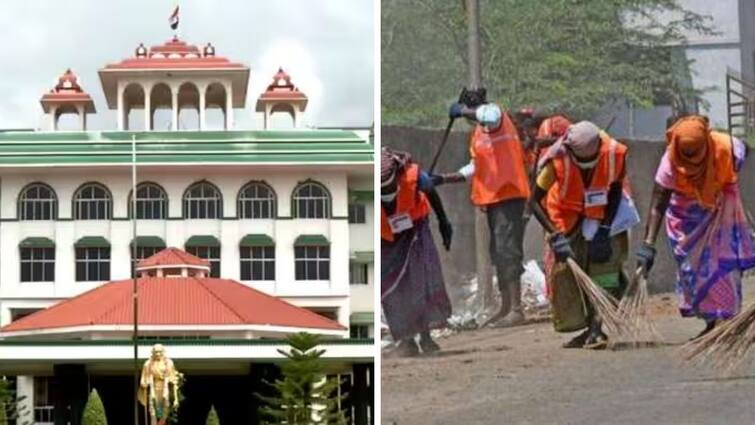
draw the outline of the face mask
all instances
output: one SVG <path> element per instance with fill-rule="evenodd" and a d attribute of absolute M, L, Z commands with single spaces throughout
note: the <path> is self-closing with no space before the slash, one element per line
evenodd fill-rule
<path fill-rule="evenodd" d="M 397 192 L 392 192 L 394 193 L 386 194 L 381 194 L 381 201 L 385 203 L 389 203 L 393 201 L 396 197 L 397 196 Z"/>

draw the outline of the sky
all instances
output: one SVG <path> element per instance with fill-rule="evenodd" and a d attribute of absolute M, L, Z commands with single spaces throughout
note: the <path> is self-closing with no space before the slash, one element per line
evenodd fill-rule
<path fill-rule="evenodd" d="M 280 65 L 292 76 L 292 82 L 310 98 L 303 122 L 308 126 L 332 127 L 353 126 L 367 127 L 373 124 L 374 39 L 373 4 L 371 0 L 278 0 L 274 1 L 224 0 L 124 0 L 112 1 L 78 0 L 56 1 L 26 0 L 22 1 L 3 1 L 0 7 L 0 39 L 3 43 L 0 71 L 0 128 L 45 128 L 48 124 L 39 103 L 40 97 L 54 86 L 58 77 L 69 67 L 78 75 L 80 84 L 93 97 L 97 113 L 88 117 L 88 129 L 111 130 L 116 129 L 116 112 L 107 108 L 97 72 L 100 68 L 132 56 L 140 41 L 147 46 L 162 44 L 174 36 L 167 20 L 177 3 L 180 7 L 179 35 L 182 40 L 201 47 L 209 41 L 216 47 L 216 55 L 250 66 L 250 81 L 245 109 L 235 109 L 235 129 L 259 129 L 262 125 L 261 114 L 254 112 L 255 99 L 271 81 Z"/>

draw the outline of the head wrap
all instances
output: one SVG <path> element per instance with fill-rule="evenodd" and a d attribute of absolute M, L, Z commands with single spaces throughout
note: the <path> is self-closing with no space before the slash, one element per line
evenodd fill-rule
<path fill-rule="evenodd" d="M 565 146 L 569 147 L 574 154 L 579 159 L 585 159 L 593 157 L 598 151 L 600 146 L 600 130 L 594 123 L 587 121 L 582 121 L 572 125 L 567 130 L 563 142 Z"/>
<path fill-rule="evenodd" d="M 708 207 L 714 207 L 717 195 L 722 186 L 717 182 L 715 164 L 715 151 L 714 141 L 710 134 L 709 124 L 707 118 L 700 116 L 688 116 L 679 120 L 667 130 L 667 154 L 676 175 L 677 190 L 690 196 L 696 197 L 699 202 Z"/>
<path fill-rule="evenodd" d="M 396 176 L 400 173 L 411 159 L 410 153 L 400 151 L 396 151 L 387 147 L 383 147 L 381 150 L 381 187 L 388 185 L 394 181 Z"/>
<path fill-rule="evenodd" d="M 543 120 L 539 126 L 537 136 L 539 138 L 547 138 L 552 137 L 559 138 L 565 135 L 571 123 L 567 118 L 561 115 L 554 115 Z"/>

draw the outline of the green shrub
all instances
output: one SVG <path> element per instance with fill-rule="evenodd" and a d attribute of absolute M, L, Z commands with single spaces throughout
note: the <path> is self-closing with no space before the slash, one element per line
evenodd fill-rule
<path fill-rule="evenodd" d="M 208 414 L 206 421 L 206 425 L 220 425 L 219 417 L 218 416 L 216 411 L 212 405 L 211 408 Z"/>
<path fill-rule="evenodd" d="M 82 419 L 82 425 L 107 425 L 107 421 L 104 406 L 95 388 L 93 389 L 89 397 L 85 407 Z"/>

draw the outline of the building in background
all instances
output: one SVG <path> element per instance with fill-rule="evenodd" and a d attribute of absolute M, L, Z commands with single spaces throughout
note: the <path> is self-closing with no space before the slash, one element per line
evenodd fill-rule
<path fill-rule="evenodd" d="M 685 59 L 692 61 L 689 70 L 682 70 L 676 77 L 698 90 L 704 90 L 700 102 L 691 101 L 686 106 L 690 112 L 708 115 L 713 126 L 728 130 L 729 122 L 729 104 L 742 100 L 727 98 L 727 74 L 739 76 L 746 81 L 755 84 L 755 3 L 751 0 L 722 0 L 718 1 L 698 0 L 679 0 L 678 4 L 686 10 L 711 17 L 707 23 L 714 30 L 715 34 L 701 34 L 690 31 L 686 44 L 677 47 L 674 53 Z M 614 110 L 595 119 L 598 124 L 605 125 L 613 120 L 610 130 L 616 137 L 638 140 L 664 140 L 666 120 L 674 112 L 671 106 L 662 104 L 650 109 L 635 108 L 630 104 L 621 104 Z M 738 83 L 735 88 L 738 92 L 741 88 Z M 744 88 L 748 93 L 751 89 Z M 738 113 L 735 107 L 733 113 Z"/>
<path fill-rule="evenodd" d="M 133 261 L 138 261 L 141 334 L 140 359 L 145 359 L 153 342 L 161 342 L 187 377 L 182 423 L 203 423 L 210 404 L 215 404 L 222 421 L 256 423 L 257 392 L 265 392 L 264 380 L 275 379 L 286 335 L 303 330 L 322 335 L 331 374 L 344 377 L 345 407 L 353 424 L 371 423 L 372 417 L 374 276 L 373 261 L 373 147 L 370 130 L 299 128 L 308 100 L 281 68 L 265 91 L 256 95 L 256 111 L 264 114 L 264 130 L 234 130 L 234 113 L 255 113 L 247 109 L 249 67 L 218 55 L 210 43 L 201 48 L 177 39 L 149 48 L 139 44 L 133 56 L 98 71 L 107 104 L 96 106 L 118 111 L 115 131 L 87 131 L 85 118 L 97 108 L 72 71 L 66 71 L 52 90 L 41 98 L 41 106 L 49 117 L 49 131 L 0 131 L 0 374 L 16 375 L 17 389 L 38 424 L 77 424 L 89 389 L 98 388 L 112 423 L 132 423 L 131 274 Z M 272 129 L 271 114 L 290 114 L 292 128 Z M 72 114 L 80 131 L 58 131 L 60 119 Z M 132 146 L 137 166 L 136 207 L 132 209 Z M 168 121 L 171 131 L 153 131 Z M 224 129 L 208 131 L 210 120 Z M 136 241 L 136 260 L 130 255 Z M 131 231 L 136 218 L 137 238 Z"/>

